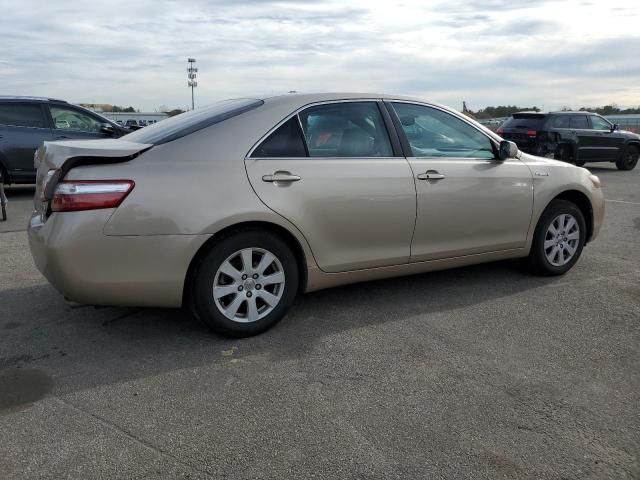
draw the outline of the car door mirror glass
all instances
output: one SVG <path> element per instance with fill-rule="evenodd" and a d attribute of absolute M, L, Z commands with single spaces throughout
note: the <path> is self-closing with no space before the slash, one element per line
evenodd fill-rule
<path fill-rule="evenodd" d="M 513 142 L 504 140 L 500 142 L 499 151 L 499 160 L 503 161 L 508 159 L 517 157 L 518 151 L 517 145 Z"/>

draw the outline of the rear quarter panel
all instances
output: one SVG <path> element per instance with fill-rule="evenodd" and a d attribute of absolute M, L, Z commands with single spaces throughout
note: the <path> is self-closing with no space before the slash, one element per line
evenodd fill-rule
<path fill-rule="evenodd" d="M 243 222 L 260 221 L 279 225 L 294 235 L 303 249 L 308 265 L 315 265 L 307 241 L 295 226 L 265 206 L 255 194 L 247 178 L 244 162 L 244 157 L 254 143 L 276 123 L 279 113 L 269 111 L 256 115 L 242 115 L 169 143 L 156 146 L 133 160 L 121 164 L 78 167 L 69 172 L 66 179 L 132 179 L 136 187 L 104 225 L 103 233 L 109 236 L 137 236 L 214 234 L 225 228 Z"/>

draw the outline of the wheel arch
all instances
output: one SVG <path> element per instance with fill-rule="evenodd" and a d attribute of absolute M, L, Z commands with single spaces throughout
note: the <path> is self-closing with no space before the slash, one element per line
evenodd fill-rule
<path fill-rule="evenodd" d="M 193 281 L 204 256 L 223 238 L 238 232 L 253 230 L 257 230 L 270 232 L 276 235 L 284 241 L 291 249 L 296 259 L 300 282 L 298 288 L 298 292 L 305 292 L 308 278 L 307 262 L 304 249 L 294 234 L 281 225 L 265 221 L 245 221 L 227 226 L 214 234 L 197 250 L 188 267 L 184 282 L 182 300 L 183 306 L 189 305 L 191 288 L 191 284 Z"/>
<path fill-rule="evenodd" d="M 620 155 L 621 157 L 624 153 L 624 152 L 628 146 L 634 146 L 639 149 L 640 149 L 640 139 L 629 139 L 625 144 L 623 149 L 621 149 L 619 157 Z"/>
<path fill-rule="evenodd" d="M 546 209 L 553 200 L 560 199 L 568 201 L 576 205 L 582 212 L 587 228 L 587 232 L 585 244 L 589 242 L 592 238 L 594 225 L 593 208 L 589 199 L 583 192 L 576 190 L 566 190 L 553 197 L 545 209 Z"/>

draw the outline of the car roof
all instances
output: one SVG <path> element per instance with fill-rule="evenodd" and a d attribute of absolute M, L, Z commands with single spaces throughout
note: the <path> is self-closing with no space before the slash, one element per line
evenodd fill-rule
<path fill-rule="evenodd" d="M 251 96 L 245 97 L 263 101 L 265 105 L 276 106 L 278 111 L 287 111 L 292 113 L 311 104 L 326 102 L 365 100 L 380 100 L 406 102 L 417 103 L 435 107 L 467 120 L 475 124 L 482 130 L 497 141 L 499 141 L 499 137 L 493 132 L 473 119 L 454 109 L 441 104 L 417 97 L 379 93 L 353 92 L 327 92 L 325 93 L 291 93 L 274 96 Z"/>
<path fill-rule="evenodd" d="M 270 96 L 257 96 L 248 98 L 256 98 L 268 102 L 289 103 L 302 106 L 308 104 L 329 101 L 351 100 L 364 99 L 370 100 L 372 99 L 405 101 L 421 103 L 432 105 L 449 110 L 453 110 L 445 106 L 422 98 L 398 95 L 392 95 L 380 93 L 354 92 L 327 92 L 323 93 L 292 93 Z"/>
<path fill-rule="evenodd" d="M 575 114 L 594 115 L 598 115 L 597 113 L 585 111 L 552 111 L 554 112 L 549 112 L 549 114 L 560 115 L 571 114 Z"/>
<path fill-rule="evenodd" d="M 27 96 L 0 95 L 0 101 L 7 101 L 26 102 L 24 101 L 33 102 L 50 102 L 69 103 L 64 100 L 47 97 Z"/>

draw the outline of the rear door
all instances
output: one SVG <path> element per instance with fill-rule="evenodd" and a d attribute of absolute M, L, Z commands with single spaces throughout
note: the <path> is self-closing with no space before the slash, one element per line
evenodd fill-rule
<path fill-rule="evenodd" d="M 520 248 L 525 246 L 532 213 L 533 201 L 532 175 L 528 167 L 517 158 L 500 161 L 496 159 L 496 152 L 491 140 L 484 132 L 453 114 L 435 107 L 404 102 L 393 102 L 392 106 L 405 134 L 411 155 L 408 159 L 416 180 L 417 200 L 417 216 L 411 251 L 411 262 L 433 260 Z"/>
<path fill-rule="evenodd" d="M 37 148 L 44 142 L 52 139 L 52 133 L 46 120 L 42 104 L 38 102 L 1 102 L 0 107 L 0 160 L 8 170 L 12 181 L 30 182 L 35 178 L 34 155 Z"/>
<path fill-rule="evenodd" d="M 408 263 L 416 212 L 415 185 L 410 167 L 398 148 L 394 150 L 389 133 L 396 134 L 385 119 L 389 115 L 374 101 L 343 101 L 324 103 L 306 108 L 283 123 L 258 144 L 245 161 L 248 175 L 255 192 L 267 206 L 293 223 L 305 236 L 321 269 L 327 273 Z"/>
<path fill-rule="evenodd" d="M 50 119 L 53 129 L 54 140 L 79 139 L 110 138 L 101 131 L 104 121 L 99 118 L 73 106 L 54 103 L 47 105 L 50 113 Z"/>
<path fill-rule="evenodd" d="M 606 155 L 600 147 L 600 134 L 592 130 L 589 122 L 588 115 L 584 114 L 572 114 L 570 117 L 570 129 L 572 134 L 576 136 L 577 140 L 577 150 L 578 158 L 583 161 L 601 161 L 605 159 Z"/>

